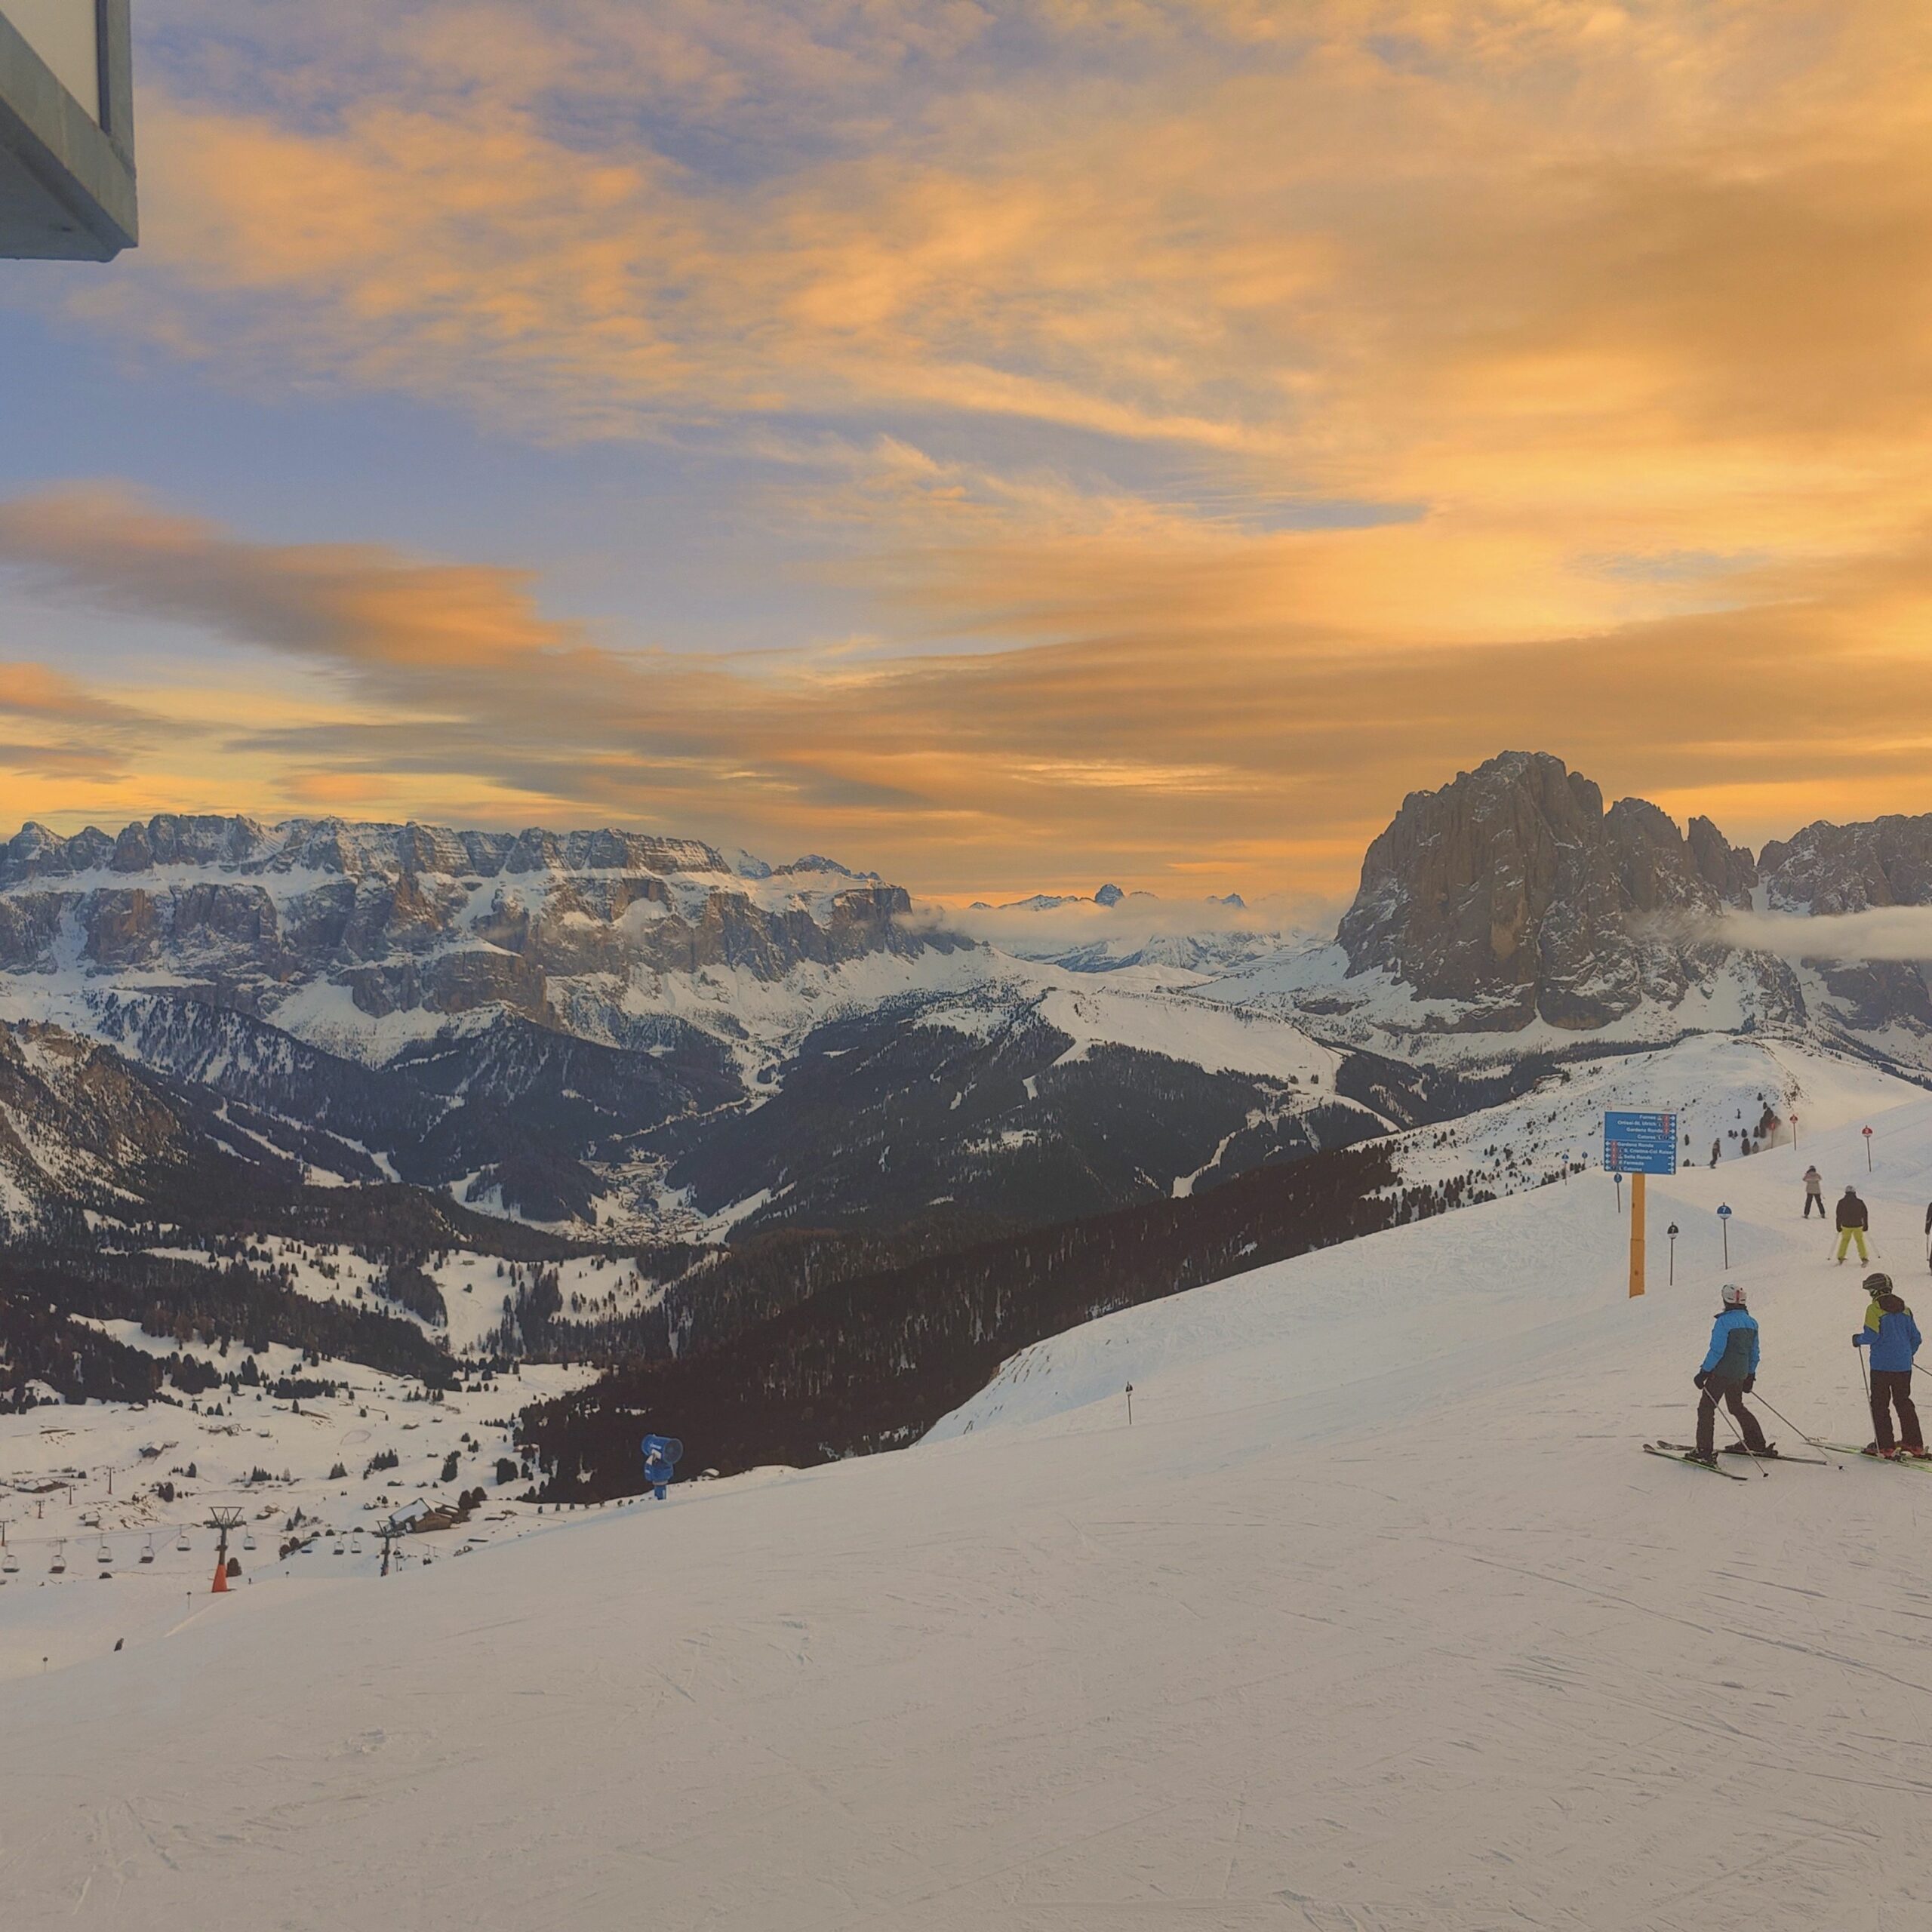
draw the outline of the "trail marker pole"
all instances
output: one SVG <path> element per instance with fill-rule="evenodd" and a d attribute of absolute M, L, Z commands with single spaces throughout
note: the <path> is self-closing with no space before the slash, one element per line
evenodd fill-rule
<path fill-rule="evenodd" d="M 1132 1404 L 1133 1385 L 1130 1383 L 1125 1386 L 1124 1392 L 1126 1401 L 1128 1426 L 1131 1427 L 1132 1422 Z"/>
<path fill-rule="evenodd" d="M 1721 1204 L 1716 1211 L 1720 1220 L 1723 1235 L 1724 1266 L 1728 1270 L 1728 1223 L 1733 1211 L 1727 1204 Z"/>
<path fill-rule="evenodd" d="M 1681 1230 L 1674 1221 L 1669 1225 L 1666 1232 L 1669 1244 L 1668 1285 L 1674 1286 L 1674 1268 L 1675 1242 Z"/>
<path fill-rule="evenodd" d="M 1872 1143 L 1874 1131 L 1869 1124 L 1861 1130 L 1865 1143 L 1868 1161 L 1868 1174 L 1872 1171 Z"/>
<path fill-rule="evenodd" d="M 1675 1112 L 1647 1113 L 1614 1110 L 1605 1112 L 1604 1124 L 1604 1166 L 1611 1172 L 1618 1190 L 1619 1214 L 1622 1212 L 1622 1180 L 1627 1173 L 1632 1179 L 1628 1291 L 1630 1299 L 1645 1294 L 1646 1239 L 1646 1177 L 1651 1174 L 1671 1175 L 1677 1172 L 1679 1118 Z"/>
<path fill-rule="evenodd" d="M 1629 1294 L 1632 1299 L 1645 1293 L 1646 1175 L 1640 1171 L 1632 1176 Z"/>

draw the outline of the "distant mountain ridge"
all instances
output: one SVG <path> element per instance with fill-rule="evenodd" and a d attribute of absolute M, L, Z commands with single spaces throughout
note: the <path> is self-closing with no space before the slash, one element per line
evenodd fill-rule
<path fill-rule="evenodd" d="M 207 982 L 222 1003 L 271 1017 L 305 983 L 340 986 L 352 1008 L 373 1018 L 408 1011 L 453 1015 L 498 1005 L 544 1022 L 576 1025 L 587 1006 L 583 980 L 622 981 L 635 967 L 688 974 L 718 967 L 777 980 L 803 963 L 833 965 L 877 952 L 917 952 L 965 943 L 908 926 L 906 891 L 821 859 L 735 869 L 710 844 L 614 829 L 493 832 L 422 825 L 297 819 L 269 826 L 245 817 L 160 815 L 109 834 L 91 829 L 64 838 L 31 823 L 0 850 L 0 971 L 42 975 L 164 971 L 183 983 Z"/>
<path fill-rule="evenodd" d="M 1228 974 L 1220 995 L 1297 1015 L 1327 1037 L 1391 1051 L 1398 1041 L 1432 1060 L 1502 1058 L 1513 1052 L 1642 1044 L 1696 1031 L 1800 1030 L 1903 1066 L 1932 1072 L 1932 990 L 1918 964 L 1837 957 L 1835 937 L 1821 934 L 1820 957 L 1791 960 L 1733 942 L 1725 915 L 1764 909 L 1818 918 L 1884 906 L 1932 906 L 1932 817 L 1894 817 L 1844 827 L 1820 821 L 1752 856 L 1702 816 L 1683 829 L 1652 802 L 1628 797 L 1606 807 L 1599 787 L 1548 752 L 1504 752 L 1436 789 L 1411 792 L 1365 854 L 1358 891 L 1331 944 L 1294 947 Z"/>
<path fill-rule="evenodd" d="M 485 876 L 549 870 L 727 872 L 729 869 L 718 851 L 701 841 L 632 833 L 609 828 L 558 833 L 534 827 L 516 833 L 470 830 L 423 824 L 297 818 L 267 825 L 245 815 L 163 814 L 128 824 L 114 836 L 92 826 L 65 838 L 31 820 L 0 851 L 0 887 L 38 878 L 69 877 L 94 870 L 131 874 L 172 866 L 204 866 L 238 872 L 305 870 L 337 872 L 349 877 L 427 872 Z"/>
<path fill-rule="evenodd" d="M 1097 1038 L 1048 1017 L 1065 976 L 1014 961 L 915 909 L 906 889 L 817 854 L 777 865 L 699 841 L 605 829 L 492 832 L 414 823 L 162 814 L 122 829 L 61 836 L 31 823 L 0 848 L 0 1019 L 98 1043 L 235 1117 L 297 1186 L 417 1186 L 461 1204 L 556 1228 L 702 1239 L 768 1228 L 948 1218 L 990 1231 L 1117 1205 L 1374 1131 L 1380 1115 L 1315 1088 L 1328 1057 L 1288 1025 L 1264 1026 L 1254 1050 L 1209 1057 L 1133 992 L 1106 1006 Z M 17 1204 L 59 1200 L 62 1186 L 23 1155 Z"/>

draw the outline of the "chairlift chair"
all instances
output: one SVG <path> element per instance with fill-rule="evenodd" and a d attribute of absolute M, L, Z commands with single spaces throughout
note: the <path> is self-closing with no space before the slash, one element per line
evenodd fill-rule
<path fill-rule="evenodd" d="M 21 1567 L 17 1557 L 9 1550 L 6 1554 L 3 1561 L 0 1561 L 0 1571 L 8 1574 L 17 1574 Z"/>
<path fill-rule="evenodd" d="M 180 1532 L 175 1546 L 179 1552 L 192 1552 L 192 1545 L 185 1527 Z"/>
<path fill-rule="evenodd" d="M 243 1541 L 243 1547 L 245 1551 L 254 1552 L 257 1547 L 257 1541 L 251 1530 L 245 1532 Z"/>
<path fill-rule="evenodd" d="M 53 1559 L 50 1566 L 50 1574 L 55 1575 L 64 1574 L 66 1568 L 64 1557 L 64 1540 L 57 1540 Z"/>
<path fill-rule="evenodd" d="M 103 1568 L 112 1566 L 112 1557 L 111 1547 L 104 1537 L 100 1545 L 97 1554 L 97 1561 Z"/>
<path fill-rule="evenodd" d="M 153 1538 L 151 1534 L 146 1539 L 145 1546 L 138 1559 L 140 1564 L 143 1566 L 152 1564 L 155 1559 Z"/>

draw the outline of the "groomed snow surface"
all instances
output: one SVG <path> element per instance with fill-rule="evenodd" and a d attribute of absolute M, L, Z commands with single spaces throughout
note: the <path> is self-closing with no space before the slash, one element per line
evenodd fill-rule
<path fill-rule="evenodd" d="M 1814 1434 L 1862 1442 L 1868 1432 L 1851 1334 L 1863 1315 L 1860 1268 L 1831 1265 L 1824 1232 L 1798 1220 L 1804 1164 L 1866 1184 L 1860 1126 L 1874 1127 L 1873 1220 L 1886 1263 L 1932 1315 L 1920 1225 L 1932 1178 L 1932 1097 L 1786 1051 L 1775 1063 L 1804 1088 L 1802 1145 L 1651 1184 L 1653 1292 L 1625 1297 L 1625 1228 L 1600 1173 L 1519 1194 L 1113 1317 L 1028 1352 L 924 1444 L 896 1456 L 678 1489 L 669 1502 L 567 1518 L 467 1558 L 383 1580 L 292 1580 L 201 1602 L 167 1635 L 0 1687 L 0 1896 L 8 1927 L 629 1928 L 1117 1932 L 1121 1928 L 1752 1927 L 1906 1932 L 1932 1912 L 1932 1474 L 1871 1463 L 1774 1467 L 1739 1484 L 1638 1454 L 1645 1437 L 1685 1438 L 1720 1279 L 1718 1202 L 1732 1205 L 1731 1264 L 1764 1327 L 1763 1394 Z M 1663 1229 L 1681 1226 L 1672 1287 Z"/>

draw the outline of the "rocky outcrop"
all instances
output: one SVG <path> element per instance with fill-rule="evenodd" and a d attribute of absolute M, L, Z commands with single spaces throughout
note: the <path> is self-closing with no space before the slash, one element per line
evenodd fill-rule
<path fill-rule="evenodd" d="M 613 828 L 555 833 L 537 827 L 514 834 L 425 826 L 298 818 L 269 828 L 242 815 L 159 814 L 112 835 L 91 826 L 66 838 L 32 821 L 0 850 L 0 889 L 38 879 L 69 878 L 98 870 L 136 875 L 158 868 L 203 867 L 241 873 L 315 872 L 358 878 L 431 874 L 483 878 L 541 872 L 635 872 L 728 874 L 729 868 L 715 849 L 700 841 L 633 833 Z"/>
<path fill-rule="evenodd" d="M 1759 878 L 1759 869 L 1748 849 L 1732 847 L 1710 819 L 1700 815 L 1691 819 L 1685 839 L 1691 860 L 1699 875 L 1709 885 L 1723 904 L 1742 909 L 1749 907 Z"/>
<path fill-rule="evenodd" d="M 1537 1019 L 1570 1030 L 1601 1028 L 1650 999 L 1673 1005 L 1726 958 L 1725 949 L 1669 937 L 1654 929 L 1657 915 L 1715 915 L 1724 906 L 1748 903 L 1752 871 L 1749 854 L 1735 851 L 1708 820 L 1697 820 L 1690 839 L 1654 804 L 1630 798 L 1605 811 L 1598 787 L 1549 754 L 1505 752 L 1436 792 L 1412 793 L 1365 857 L 1360 889 L 1337 934 L 1352 977 L 1380 968 L 1407 984 L 1418 997 L 1460 1006 L 1436 1023 L 1468 1031 L 1520 1028 Z"/>
<path fill-rule="evenodd" d="M 1879 907 L 1932 905 L 1932 814 L 1913 817 L 1893 815 L 1841 826 L 1821 821 L 1808 825 L 1788 841 L 1774 841 L 1764 848 L 1758 862 L 1769 904 L 1776 909 L 1824 915 L 1859 912 Z"/>
<path fill-rule="evenodd" d="M 741 858 L 734 869 L 708 844 L 611 829 L 508 833 L 321 819 L 266 826 L 244 816 L 158 815 L 111 835 L 92 829 L 65 838 L 32 823 L 0 849 L 0 971 L 27 974 L 162 972 L 248 1013 L 271 1012 L 288 992 L 318 978 L 343 988 L 355 1009 L 374 1019 L 414 1009 L 456 1016 L 493 1005 L 550 1024 L 586 1007 L 580 993 L 551 1005 L 558 983 L 589 978 L 608 983 L 601 1001 L 614 1014 L 632 977 L 724 968 L 775 981 L 807 964 L 832 967 L 876 952 L 908 953 L 965 943 L 908 927 L 906 892 L 823 859 L 805 859 L 777 870 Z"/>

